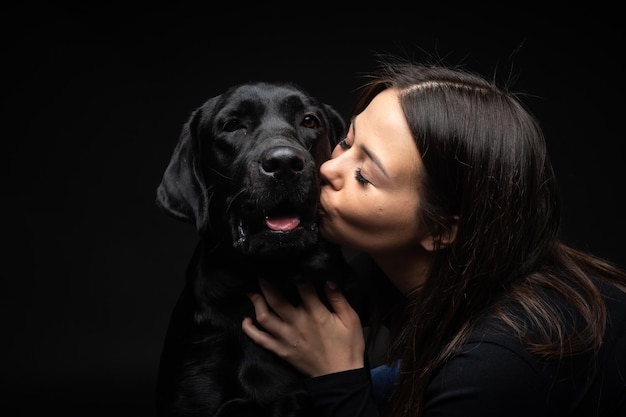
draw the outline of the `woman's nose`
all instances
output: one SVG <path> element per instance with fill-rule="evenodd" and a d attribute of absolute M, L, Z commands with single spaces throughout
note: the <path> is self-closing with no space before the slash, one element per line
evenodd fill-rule
<path fill-rule="evenodd" d="M 341 186 L 341 177 L 339 169 L 339 165 L 341 165 L 337 163 L 337 158 L 332 158 L 324 162 L 320 167 L 320 173 L 322 184 L 327 184 L 331 186 L 335 189 L 339 189 Z"/>

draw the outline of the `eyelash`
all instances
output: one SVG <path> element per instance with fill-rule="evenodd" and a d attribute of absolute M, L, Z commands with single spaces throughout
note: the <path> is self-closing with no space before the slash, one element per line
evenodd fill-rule
<path fill-rule="evenodd" d="M 357 181 L 361 184 L 365 185 L 370 183 L 361 173 L 361 168 L 357 168 L 355 173 L 355 177 Z"/>
<path fill-rule="evenodd" d="M 355 179 L 361 184 L 365 185 L 371 183 L 362 175 L 361 170 L 361 168 L 357 168 L 356 172 L 355 173 Z M 347 138 L 343 138 L 338 144 L 341 148 L 345 150 L 350 149 L 351 145 L 347 142 Z"/>

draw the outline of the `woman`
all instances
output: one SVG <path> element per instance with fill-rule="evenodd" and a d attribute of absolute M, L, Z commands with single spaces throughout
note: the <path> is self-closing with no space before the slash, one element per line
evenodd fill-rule
<path fill-rule="evenodd" d="M 320 232 L 330 241 L 367 253 L 404 298 L 387 356 L 388 365 L 400 364 L 391 397 L 379 412 L 385 416 L 626 416 L 626 274 L 608 263 L 569 247 L 559 240 L 560 218 L 557 185 L 539 125 L 513 94 L 474 74 L 449 68 L 388 61 L 365 86 L 355 108 L 347 135 L 321 169 L 323 218 Z M 251 295 L 260 329 L 248 318 L 241 324 L 248 337 L 282 357 L 311 378 L 305 382 L 324 416 L 379 416 L 365 357 L 365 342 L 359 317 L 332 283 L 326 287 L 333 311 L 326 309 L 311 288 L 301 287 L 304 306 L 295 308 L 279 297 L 269 284 L 261 281 L 262 294 Z"/>

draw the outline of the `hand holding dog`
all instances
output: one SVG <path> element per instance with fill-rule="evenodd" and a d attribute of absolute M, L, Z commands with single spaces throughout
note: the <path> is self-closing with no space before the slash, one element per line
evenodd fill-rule
<path fill-rule="evenodd" d="M 364 367 L 364 357 L 365 343 L 360 319 L 339 289 L 329 281 L 325 286 L 325 292 L 333 312 L 323 304 L 315 290 L 310 284 L 303 284 L 298 287 L 303 303 L 299 306 L 294 306 L 288 301 L 269 283 L 261 279 L 259 283 L 263 294 L 253 294 L 249 296 L 254 306 L 257 321 L 266 331 L 256 328 L 251 318 L 245 318 L 242 324 L 243 331 L 254 341 L 287 361 L 307 376 L 314 377 L 342 371 Z"/>

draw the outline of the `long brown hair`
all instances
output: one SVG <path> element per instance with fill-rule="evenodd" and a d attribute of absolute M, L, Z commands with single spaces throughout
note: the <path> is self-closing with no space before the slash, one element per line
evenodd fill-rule
<path fill-rule="evenodd" d="M 534 353 L 547 357 L 561 357 L 597 349 L 601 344 L 606 325 L 606 314 L 603 299 L 592 278 L 605 279 L 626 291 L 626 275 L 610 263 L 570 247 L 560 241 L 560 204 L 557 184 L 539 124 L 517 96 L 482 77 L 460 69 L 435 65 L 423 65 L 395 60 L 381 61 L 381 70 L 365 84 L 353 112 L 359 114 L 378 93 L 387 88 L 400 90 L 400 102 L 424 165 L 422 205 L 418 221 L 431 228 L 435 237 L 449 232 L 456 221 L 456 238 L 452 245 L 439 248 L 425 285 L 408 296 L 405 320 L 390 349 L 390 360 L 401 359 L 399 380 L 386 414 L 395 416 L 418 415 L 423 405 L 424 393 L 432 373 L 462 345 L 478 320 L 485 315 L 497 315 Z M 575 332 L 571 330 L 571 319 L 553 306 L 547 294 L 556 290 L 583 318 L 583 326 Z M 528 334 L 526 324 L 519 321 L 513 309 L 523 311 L 524 321 L 532 323 L 534 331 Z"/>

